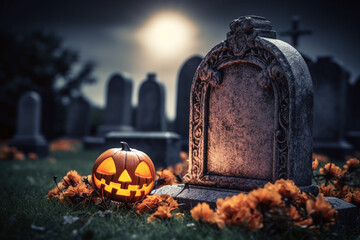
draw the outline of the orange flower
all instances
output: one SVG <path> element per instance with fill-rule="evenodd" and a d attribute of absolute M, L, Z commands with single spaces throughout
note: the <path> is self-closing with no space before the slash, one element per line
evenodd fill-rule
<path fill-rule="evenodd" d="M 303 226 L 309 226 L 312 222 L 311 218 L 309 218 L 303 219 L 298 212 L 295 206 L 291 206 L 287 214 L 292 220 L 294 225 Z"/>
<path fill-rule="evenodd" d="M 316 170 L 319 164 L 319 163 L 318 159 L 314 159 L 312 162 L 312 170 Z"/>
<path fill-rule="evenodd" d="M 154 194 L 152 195 L 147 195 L 145 199 L 142 202 L 135 205 L 136 211 L 139 214 L 149 212 L 160 207 L 161 206 L 167 206 L 167 208 L 171 211 L 172 211 L 178 208 L 178 204 L 176 200 L 173 199 L 170 195 L 164 194 L 162 195 Z"/>
<path fill-rule="evenodd" d="M 329 158 L 327 156 L 319 154 L 314 153 L 312 154 L 312 158 L 313 160 L 317 159 L 317 160 L 325 163 L 329 162 Z"/>
<path fill-rule="evenodd" d="M 25 160 L 25 156 L 22 152 L 18 151 L 14 154 L 14 159 L 17 160 Z"/>
<path fill-rule="evenodd" d="M 343 169 L 351 172 L 352 171 L 357 170 L 355 169 L 359 168 L 360 162 L 358 159 L 354 158 L 350 158 L 343 167 Z"/>
<path fill-rule="evenodd" d="M 289 180 L 279 179 L 281 180 L 277 180 L 274 184 L 270 183 L 270 182 L 265 185 L 264 188 L 269 190 L 270 191 L 279 193 L 281 196 L 285 198 L 296 199 L 299 197 L 300 193 L 300 189 L 295 185 L 294 181 L 290 180 Z"/>
<path fill-rule="evenodd" d="M 37 160 L 38 159 L 38 155 L 35 153 L 31 153 L 33 152 L 29 153 L 28 154 L 28 158 L 31 160 Z"/>
<path fill-rule="evenodd" d="M 63 182 L 65 186 L 75 186 L 81 182 L 82 180 L 81 176 L 76 172 L 78 171 L 72 170 L 68 172 L 66 176 L 62 179 L 62 183 Z"/>
<path fill-rule="evenodd" d="M 330 184 L 330 185 L 325 186 L 325 183 L 323 183 L 319 188 L 319 192 L 324 194 L 324 196 L 331 197 L 335 197 L 336 195 L 335 190 L 334 192 L 335 187 L 334 186 Z"/>
<path fill-rule="evenodd" d="M 357 190 L 352 193 L 350 191 L 347 196 L 344 200 L 359 207 L 360 207 L 360 190 Z"/>
<path fill-rule="evenodd" d="M 76 151 L 76 147 L 81 143 L 77 140 L 69 139 L 59 139 L 52 141 L 50 145 L 50 150 L 53 151 L 69 151 L 74 152 Z"/>
<path fill-rule="evenodd" d="M 65 197 L 73 197 L 75 196 L 86 197 L 91 195 L 93 191 L 93 188 L 89 186 L 87 186 L 83 181 L 76 186 L 75 187 L 71 186 L 68 187 L 64 194 Z"/>
<path fill-rule="evenodd" d="M 147 218 L 148 222 L 151 222 L 155 220 L 156 219 L 166 219 L 171 218 L 172 215 L 171 212 L 172 211 L 169 206 L 163 205 L 165 206 L 160 206 L 155 213 L 154 213 L 149 217 Z"/>
<path fill-rule="evenodd" d="M 216 205 L 217 203 L 217 217 L 215 220 L 218 227 L 222 229 L 227 225 L 232 225 L 243 226 L 250 230 L 254 230 L 262 227 L 262 214 L 254 208 L 257 206 L 251 201 L 249 200 L 248 195 L 242 193 L 239 194 L 231 197 L 227 197 L 224 199 L 218 199 Z"/>
<path fill-rule="evenodd" d="M 324 175 L 326 179 L 330 180 L 331 179 L 335 179 L 339 177 L 340 177 L 341 173 L 341 169 L 339 167 L 332 163 L 327 163 L 324 168 L 320 168 L 319 170 L 320 174 Z"/>
<path fill-rule="evenodd" d="M 208 204 L 204 202 L 205 203 L 199 203 L 190 211 L 191 215 L 196 221 L 201 221 L 199 220 L 209 223 L 214 223 L 216 220 L 216 213 L 210 208 Z"/>
<path fill-rule="evenodd" d="M 165 170 L 160 171 L 162 170 L 157 171 L 158 180 L 159 179 L 163 179 L 165 182 L 158 187 L 160 187 L 165 185 L 169 185 L 178 184 L 178 183 L 175 176 L 172 171 L 172 168 L 171 170 L 167 169 L 163 169 Z"/>
<path fill-rule="evenodd" d="M 261 188 L 257 188 L 259 189 L 253 190 L 248 194 L 249 201 L 259 207 L 261 205 L 265 205 L 271 208 L 272 207 L 279 206 L 283 205 L 282 198 L 281 200 L 281 196 L 278 192 L 274 191 L 271 191 L 267 189 Z"/>
<path fill-rule="evenodd" d="M 326 227 L 330 227 L 329 226 L 335 223 L 335 216 L 337 212 L 327 201 L 324 197 L 323 194 L 319 194 L 316 200 L 310 199 L 307 201 L 306 205 L 306 209 L 309 217 L 311 217 L 313 225 L 318 225 L 322 224 Z"/>

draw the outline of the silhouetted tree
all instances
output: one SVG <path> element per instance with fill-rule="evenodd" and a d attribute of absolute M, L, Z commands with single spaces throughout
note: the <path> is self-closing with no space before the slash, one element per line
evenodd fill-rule
<path fill-rule="evenodd" d="M 80 64 L 78 53 L 63 46 L 62 39 L 55 34 L 38 31 L 22 34 L 18 34 L 8 31 L 0 31 L 0 136 L 3 138 L 9 138 L 15 132 L 15 123 L 17 102 L 21 94 L 29 90 L 35 90 L 41 94 L 43 102 L 43 133 L 50 139 L 55 137 L 60 132 L 58 123 L 60 112 L 64 103 L 81 94 L 81 88 L 83 84 L 90 84 L 96 81 L 92 75 L 94 67 L 94 63 L 90 61 Z"/>

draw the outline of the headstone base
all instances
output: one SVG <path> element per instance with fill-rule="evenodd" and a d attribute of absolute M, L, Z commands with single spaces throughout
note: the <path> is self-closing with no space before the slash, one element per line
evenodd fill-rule
<path fill-rule="evenodd" d="M 118 132 L 125 131 L 132 131 L 135 129 L 131 126 L 123 125 L 114 125 L 106 124 L 104 125 L 100 125 L 97 130 L 97 135 L 100 136 L 105 136 L 107 133 L 115 131 L 120 131 Z"/>
<path fill-rule="evenodd" d="M 218 198 L 224 199 L 228 196 L 230 197 L 238 194 L 242 192 L 247 193 L 248 192 L 243 191 L 227 189 L 215 188 L 199 186 L 189 185 L 185 187 L 185 184 L 180 184 L 176 185 L 168 185 L 152 191 L 151 194 L 159 194 L 157 195 L 167 194 L 171 195 L 180 205 L 184 209 L 189 210 L 196 206 L 200 202 L 207 202 L 213 210 L 216 208 L 216 202 Z M 325 197 L 328 201 L 338 212 L 336 219 L 336 223 L 335 227 L 346 226 L 356 226 L 358 222 L 358 209 L 356 206 L 346 202 L 338 198 L 330 197 Z M 310 191 L 317 187 L 313 185 L 302 189 L 300 186 L 301 191 Z"/>
<path fill-rule="evenodd" d="M 88 136 L 83 138 L 83 145 L 84 149 L 88 150 L 97 149 L 104 149 L 105 141 L 105 139 L 101 137 L 94 137 Z"/>
<path fill-rule="evenodd" d="M 316 153 L 323 154 L 335 159 L 340 160 L 345 160 L 345 158 L 353 153 L 353 147 L 351 144 L 344 140 L 336 142 L 326 142 L 314 141 L 314 146 L 313 144 L 314 152 Z"/>
<path fill-rule="evenodd" d="M 13 146 L 24 153 L 25 154 L 32 153 L 36 153 L 40 159 L 48 156 L 49 154 L 49 146 L 47 142 L 43 136 L 42 135 L 38 135 L 36 136 L 30 136 L 32 137 L 24 136 L 16 136 L 9 142 L 9 146 Z"/>
<path fill-rule="evenodd" d="M 354 146 L 355 150 L 360 150 L 360 131 L 349 131 L 347 134 L 347 140 Z"/>
<path fill-rule="evenodd" d="M 156 168 L 161 167 L 165 167 L 174 165 L 180 161 L 180 137 L 178 134 L 171 132 L 137 132 L 111 132 L 106 135 L 105 140 L 105 144 L 106 148 L 120 147 L 119 146 L 120 141 L 124 141 L 128 143 L 132 148 L 137 149 L 146 153 L 152 160 Z"/>

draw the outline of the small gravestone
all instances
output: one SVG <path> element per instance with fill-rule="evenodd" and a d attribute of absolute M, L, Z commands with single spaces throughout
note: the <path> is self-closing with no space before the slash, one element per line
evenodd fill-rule
<path fill-rule="evenodd" d="M 136 131 L 112 131 L 106 135 L 105 144 L 106 148 L 118 147 L 120 141 L 125 141 L 133 148 L 142 150 L 151 158 L 154 163 L 155 167 L 165 167 L 174 165 L 180 161 L 180 136 L 173 132 L 165 131 L 165 116 L 164 105 L 165 91 L 163 86 L 155 80 L 155 74 L 150 73 L 147 80 L 141 85 L 139 92 L 139 97 L 137 113 L 137 124 Z"/>
<path fill-rule="evenodd" d="M 351 144 L 353 144 L 356 150 L 360 152 L 360 78 L 359 76 L 354 84 L 349 84 L 348 89 L 348 112 L 347 117 L 348 115 L 347 132 L 347 138 Z"/>
<path fill-rule="evenodd" d="M 139 92 L 137 112 L 136 131 L 165 131 L 166 116 L 165 115 L 165 93 L 164 86 L 156 80 L 156 74 L 152 73 L 149 73 L 146 80 L 141 84 Z"/>
<path fill-rule="evenodd" d="M 107 93 L 107 98 L 105 112 L 105 120 L 103 125 L 99 126 L 98 133 L 99 136 L 105 136 L 106 133 L 113 131 L 125 131 L 132 130 L 131 123 L 131 118 L 132 106 L 131 102 L 132 92 L 132 80 L 123 74 L 113 74 L 108 82 Z"/>
<path fill-rule="evenodd" d="M 310 66 L 310 72 L 313 80 L 314 90 L 314 117 L 313 124 L 314 146 L 314 152 L 324 154 L 336 159 L 344 160 L 347 155 L 351 154 L 353 147 L 345 139 L 346 109 L 346 99 L 347 85 L 349 78 L 349 73 L 330 57 L 320 57 L 315 63 Z"/>
<path fill-rule="evenodd" d="M 268 182 L 273 182 L 279 179 L 291 179 L 304 191 L 317 194 L 318 188 L 311 185 L 312 179 L 312 117 L 313 97 L 311 77 L 305 62 L 301 56 L 293 47 L 277 39 L 269 21 L 261 17 L 247 16 L 234 20 L 230 25 L 230 31 L 227 35 L 227 39 L 216 46 L 206 55 L 196 72 L 193 82 L 190 99 L 189 173 L 183 178 L 188 186 L 180 185 L 166 186 L 152 192 L 159 194 L 171 194 L 186 208 L 192 208 L 199 202 L 207 202 L 214 208 L 217 199 L 239 194 L 241 190 L 247 191 L 263 186 Z M 342 204 L 339 209 L 338 220 L 347 216 L 355 221 L 357 213 L 356 207 L 350 204 L 346 206 Z M 339 199 L 340 203 L 346 203 Z"/>
<path fill-rule="evenodd" d="M 10 146 L 15 146 L 26 154 L 31 152 L 37 154 L 40 158 L 48 156 L 48 144 L 46 140 L 41 133 L 41 119 L 42 105 L 41 98 L 39 94 L 33 91 L 29 91 L 21 96 L 18 104 L 17 115 L 17 129 L 16 134 L 9 143 Z"/>
<path fill-rule="evenodd" d="M 179 74 L 177 86 L 177 102 L 176 111 L 175 128 L 175 132 L 181 136 L 182 142 L 182 149 L 188 151 L 189 131 L 189 117 L 190 107 L 189 103 L 191 87 L 193 78 L 197 68 L 202 60 L 202 57 L 198 56 L 193 56 L 186 61 L 182 66 Z"/>
<path fill-rule="evenodd" d="M 74 100 L 71 103 L 68 108 L 66 119 L 66 137 L 80 139 L 88 135 L 89 131 L 90 109 L 90 105 L 87 100 L 83 97 L 79 97 Z"/>

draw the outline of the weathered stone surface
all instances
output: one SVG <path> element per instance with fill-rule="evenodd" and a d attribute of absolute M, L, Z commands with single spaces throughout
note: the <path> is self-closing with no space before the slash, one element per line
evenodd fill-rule
<path fill-rule="evenodd" d="M 326 197 L 327 201 L 338 211 L 338 213 L 336 217 L 336 223 L 335 227 L 346 226 L 356 226 L 359 222 L 358 208 L 354 205 L 344 201 L 338 198 L 332 197 Z"/>
<path fill-rule="evenodd" d="M 105 121 L 103 125 L 99 126 L 98 131 L 98 136 L 103 137 L 107 133 L 113 131 L 125 131 L 132 130 L 131 123 L 131 115 L 132 107 L 131 103 L 132 89 L 132 80 L 128 77 L 123 74 L 115 74 L 110 77 L 107 89 L 107 99 L 105 113 Z"/>
<path fill-rule="evenodd" d="M 17 130 L 16 134 L 9 143 L 10 146 L 15 146 L 26 154 L 31 152 L 35 153 L 40 157 L 46 157 L 48 154 L 48 144 L 46 140 L 43 136 L 40 131 L 41 127 L 41 118 L 42 104 L 40 95 L 36 92 L 30 91 L 22 95 L 20 99 L 18 104 L 17 121 Z"/>
<path fill-rule="evenodd" d="M 166 116 L 165 115 L 165 91 L 164 87 L 161 83 L 156 80 L 156 73 L 149 73 L 146 80 L 142 84 L 139 91 L 137 113 L 137 118 L 136 131 L 165 131 Z"/>
<path fill-rule="evenodd" d="M 360 78 L 359 76 L 354 84 L 349 84 L 348 87 L 348 99 L 347 118 L 348 122 L 347 123 L 347 139 L 355 148 L 355 150 L 360 150 Z"/>
<path fill-rule="evenodd" d="M 156 168 L 163 167 L 172 166 L 180 161 L 179 152 L 180 154 L 180 137 L 178 134 L 171 132 L 143 132 L 136 131 L 132 132 L 111 132 L 106 135 L 105 143 L 106 149 L 115 147 L 119 147 L 120 141 L 124 141 L 128 143 L 131 147 L 142 151 L 146 153 L 153 161 Z"/>
<path fill-rule="evenodd" d="M 86 136 L 88 135 L 89 131 L 90 109 L 90 105 L 87 100 L 83 97 L 79 97 L 72 102 L 68 108 L 66 120 L 66 137 L 73 138 L 81 139 Z"/>
<path fill-rule="evenodd" d="M 176 109 L 175 130 L 176 133 L 180 134 L 182 142 L 182 149 L 188 152 L 189 136 L 189 123 L 190 103 L 189 105 L 191 87 L 194 76 L 197 68 L 202 60 L 202 57 L 196 55 L 188 59 L 182 66 L 179 73 L 177 85 L 177 105 Z"/>
<path fill-rule="evenodd" d="M 345 140 L 346 106 L 346 98 L 347 84 L 350 74 L 330 57 L 320 57 L 315 63 L 310 66 L 310 71 L 312 76 L 314 87 L 314 117 L 313 121 L 314 143 L 314 152 L 325 154 L 333 158 L 336 158 L 342 160 L 348 155 L 352 153 L 353 147 Z"/>
<path fill-rule="evenodd" d="M 190 184 L 242 190 L 249 190 L 262 186 L 267 182 L 282 178 L 294 180 L 297 185 L 302 187 L 311 185 L 312 124 L 312 109 L 313 99 L 311 78 L 307 67 L 301 56 L 294 48 L 282 41 L 275 39 L 275 33 L 271 28 L 270 22 L 263 18 L 251 16 L 238 18 L 229 25 L 231 30 L 227 35 L 227 39 L 213 48 L 202 61 L 194 77 L 190 100 L 190 104 L 189 173 L 184 180 Z"/>

